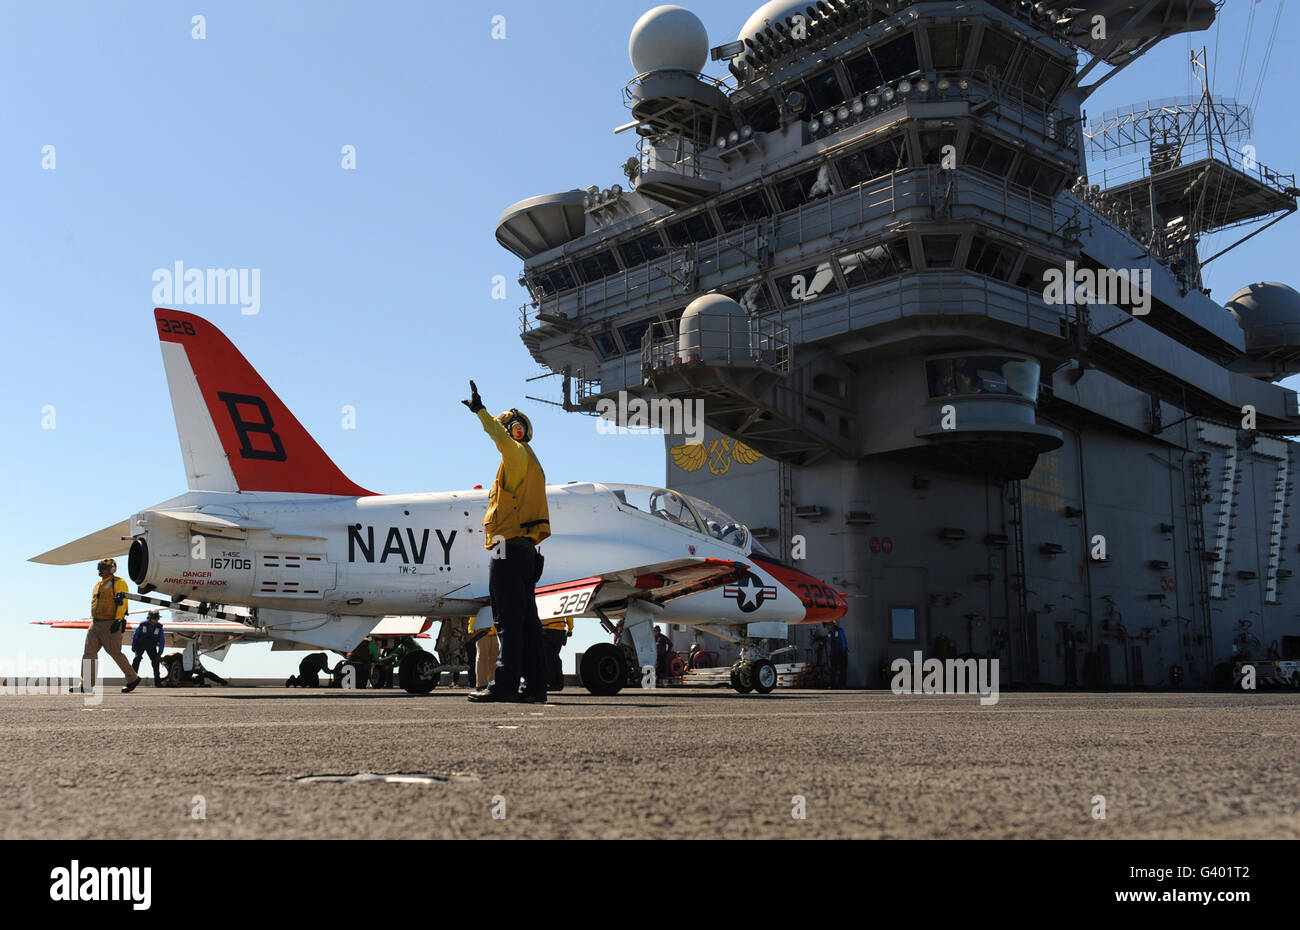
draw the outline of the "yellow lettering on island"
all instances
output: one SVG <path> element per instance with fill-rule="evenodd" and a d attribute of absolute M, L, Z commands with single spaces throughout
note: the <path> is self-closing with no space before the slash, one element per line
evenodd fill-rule
<path fill-rule="evenodd" d="M 1022 506 L 1041 510 L 1059 513 L 1065 508 L 1065 488 L 1064 479 L 1059 475 L 1060 464 L 1058 455 L 1044 453 L 1040 455 L 1031 474 L 1021 482 Z"/>

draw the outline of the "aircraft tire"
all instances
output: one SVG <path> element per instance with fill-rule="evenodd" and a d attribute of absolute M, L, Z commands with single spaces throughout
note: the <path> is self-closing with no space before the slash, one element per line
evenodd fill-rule
<path fill-rule="evenodd" d="M 436 654 L 428 651 L 416 651 L 403 656 L 398 671 L 399 684 L 408 694 L 427 694 L 435 688 L 440 677 L 440 665 Z"/>
<path fill-rule="evenodd" d="M 730 681 L 732 686 L 738 693 L 745 694 L 750 693 L 753 689 L 752 667 L 750 663 L 742 663 L 738 662 L 731 667 Z"/>
<path fill-rule="evenodd" d="M 175 653 L 163 658 L 162 664 L 166 672 L 165 682 L 166 686 L 173 687 L 178 685 L 183 674 L 183 664 L 182 655 Z"/>
<path fill-rule="evenodd" d="M 777 685 L 778 677 L 775 666 L 769 659 L 760 659 L 752 663 L 751 681 L 756 692 L 763 694 L 771 693 Z"/>
<path fill-rule="evenodd" d="M 579 671 L 580 681 L 590 694 L 600 696 L 611 696 L 619 693 L 627 682 L 628 672 L 628 663 L 623 651 L 617 646 L 607 643 L 598 643 L 590 648 L 584 653 Z"/>

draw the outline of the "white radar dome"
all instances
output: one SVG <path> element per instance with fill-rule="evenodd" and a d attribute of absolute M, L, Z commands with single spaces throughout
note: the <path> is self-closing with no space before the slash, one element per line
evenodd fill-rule
<path fill-rule="evenodd" d="M 684 7 L 673 5 L 663 5 L 654 8 L 642 15 L 633 28 L 629 41 L 629 58 L 638 75 L 653 71 L 676 70 L 698 73 L 703 70 L 708 60 L 709 46 L 707 31 L 699 18 Z"/>
<path fill-rule="evenodd" d="M 737 360 L 748 360 L 750 342 L 748 317 L 744 310 L 735 300 L 720 294 L 707 294 L 695 299 L 685 310 L 679 322 L 678 348 L 680 361 L 699 361 L 731 364 Z"/>
<path fill-rule="evenodd" d="M 742 41 L 746 39 L 752 40 L 767 27 L 775 23 L 784 23 L 796 13 L 804 13 L 811 0 L 769 0 L 753 13 L 741 29 L 737 39 Z"/>
<path fill-rule="evenodd" d="M 1258 282 L 1241 289 L 1229 299 L 1226 307 L 1236 318 L 1244 333 L 1247 353 L 1272 349 L 1281 346 L 1300 346 L 1300 293 L 1287 285 L 1276 282 Z"/>

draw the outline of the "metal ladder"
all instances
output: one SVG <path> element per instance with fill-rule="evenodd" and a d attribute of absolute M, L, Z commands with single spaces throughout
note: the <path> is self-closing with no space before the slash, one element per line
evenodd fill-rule
<path fill-rule="evenodd" d="M 780 461 L 778 467 L 779 490 L 778 495 L 778 527 L 780 543 L 780 557 L 787 561 L 791 561 L 791 539 L 793 527 L 792 467 L 788 462 Z"/>
<path fill-rule="evenodd" d="M 1188 467 L 1184 469 L 1183 482 L 1185 497 L 1189 551 L 1192 562 L 1192 576 L 1195 587 L 1193 594 L 1193 613 L 1204 638 L 1204 647 L 1206 666 L 1203 673 L 1207 676 L 1211 674 L 1213 666 L 1208 564 L 1203 507 L 1210 493 L 1209 478 L 1209 466 L 1199 454 L 1187 458 Z"/>
<path fill-rule="evenodd" d="M 1021 481 L 1008 482 L 1012 512 L 1010 521 L 1013 533 L 1012 540 L 1015 556 L 1015 561 L 1012 576 L 1012 585 L 1015 593 L 1020 629 L 1020 645 L 1023 660 L 1026 665 L 1023 680 L 1030 681 L 1028 665 L 1030 657 L 1027 622 L 1028 614 L 1027 591 L 1027 574 L 1025 558 L 1024 521 Z M 1014 649 L 1010 654 L 1014 657 Z M 1012 672 L 1014 678 L 1014 662 Z"/>

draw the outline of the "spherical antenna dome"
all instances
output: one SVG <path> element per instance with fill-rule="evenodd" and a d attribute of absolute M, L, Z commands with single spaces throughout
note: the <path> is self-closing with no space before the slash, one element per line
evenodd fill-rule
<path fill-rule="evenodd" d="M 1300 345 L 1300 292 L 1284 284 L 1273 282 L 1258 282 L 1243 288 L 1231 297 L 1226 305 L 1244 331 L 1247 350 L 1283 345 Z"/>
<path fill-rule="evenodd" d="M 747 316 L 742 306 L 733 299 L 722 294 L 710 293 L 697 298 L 688 305 L 682 316 L 682 321 L 693 320 L 701 316 L 720 317 L 732 316 L 747 320 Z"/>
<path fill-rule="evenodd" d="M 678 338 L 679 358 L 683 361 L 696 361 L 733 363 L 737 358 L 749 357 L 749 323 L 745 311 L 735 300 L 720 294 L 707 294 L 695 299 L 685 310 L 678 324 Z"/>
<path fill-rule="evenodd" d="M 752 40 L 767 27 L 776 23 L 784 23 L 796 13 L 803 13 L 812 0 L 768 0 L 752 14 L 741 29 L 737 39 L 743 41 L 747 39 Z"/>
<path fill-rule="evenodd" d="M 1278 282 L 1258 282 L 1241 289 L 1230 298 L 1226 306 L 1243 325 L 1255 325 L 1275 323 L 1290 323 L 1300 321 L 1300 293 L 1289 286 Z"/>
<path fill-rule="evenodd" d="M 654 8 L 642 15 L 633 28 L 629 41 L 629 57 L 637 74 L 665 70 L 676 70 L 698 73 L 702 71 L 708 61 L 709 43 L 706 28 L 697 16 L 681 6 L 663 5 Z"/>

